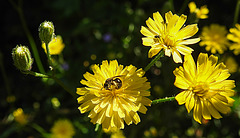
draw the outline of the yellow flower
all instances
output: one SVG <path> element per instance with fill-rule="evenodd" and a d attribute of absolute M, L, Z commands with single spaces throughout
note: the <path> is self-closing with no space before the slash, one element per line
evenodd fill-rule
<path fill-rule="evenodd" d="M 230 56 L 228 57 L 224 60 L 224 62 L 230 73 L 234 73 L 238 71 L 238 64 L 234 58 Z"/>
<path fill-rule="evenodd" d="M 57 36 L 54 38 L 52 40 L 49 44 L 48 46 L 49 48 L 50 55 L 59 55 L 63 50 L 65 46 L 65 44 L 63 42 L 62 37 L 58 35 L 59 36 Z M 45 43 L 42 43 L 42 47 L 45 51 L 46 54 L 47 52 Z"/>
<path fill-rule="evenodd" d="M 234 80 L 226 80 L 230 75 L 226 67 L 223 63 L 217 64 L 218 58 L 212 55 L 208 57 L 207 54 L 200 53 L 197 62 L 197 68 L 194 61 L 191 55 L 185 55 L 184 60 L 183 67 L 176 68 L 173 72 L 176 78 L 174 85 L 179 88 L 184 90 L 178 94 L 175 98 L 178 101 L 179 105 L 185 104 L 186 110 L 187 108 L 188 114 L 193 108 L 193 119 L 200 123 L 204 120 L 210 120 L 211 116 L 217 119 L 222 118 L 219 112 L 226 114 L 230 112 L 230 106 L 232 106 L 234 101 L 230 96 L 233 96 L 235 92 L 232 90 L 235 86 Z"/>
<path fill-rule="evenodd" d="M 23 112 L 22 108 L 20 108 L 16 109 L 13 113 L 13 114 L 15 121 L 22 125 L 23 125 L 27 124 L 28 120 L 28 115 L 27 115 Z"/>
<path fill-rule="evenodd" d="M 124 135 L 123 131 L 118 129 L 112 132 L 111 131 L 111 135 L 110 138 L 126 138 Z"/>
<path fill-rule="evenodd" d="M 157 12 L 153 13 L 153 19 L 149 18 L 146 22 L 146 23 L 149 28 L 147 28 L 143 26 L 141 28 L 141 33 L 147 37 L 142 38 L 143 42 L 143 45 L 147 46 L 151 46 L 151 49 L 149 50 L 148 57 L 151 58 L 161 51 L 162 49 L 165 51 L 165 55 L 170 57 L 172 53 L 173 59 L 175 63 L 182 63 L 182 59 L 180 53 L 184 55 L 191 54 L 193 50 L 192 48 L 185 46 L 186 45 L 190 44 L 194 44 L 200 41 L 200 38 L 188 39 L 189 38 L 196 34 L 198 30 L 197 24 L 195 24 L 189 25 L 185 27 L 184 24 L 186 22 L 187 16 L 186 16 L 182 14 L 179 18 L 179 16 L 175 14 L 173 15 L 171 11 L 170 11 L 165 14 L 165 19 L 166 19 L 165 23 L 161 15 Z"/>
<path fill-rule="evenodd" d="M 72 124 L 69 120 L 65 119 L 61 119 L 57 121 L 56 121 L 51 129 L 52 134 L 51 135 L 52 138 L 72 138 L 74 136 L 75 132 L 75 130 Z"/>
<path fill-rule="evenodd" d="M 150 92 L 146 90 L 150 89 L 150 83 L 148 82 L 146 77 L 141 77 L 144 75 L 144 71 L 135 67 L 131 65 L 124 68 L 123 65 L 119 65 L 117 61 L 115 60 L 109 62 L 104 60 L 100 66 L 95 64 L 91 66 L 92 70 L 94 74 L 87 72 L 83 75 L 86 80 L 82 79 L 80 83 L 88 87 L 77 88 L 77 94 L 82 95 L 78 99 L 78 103 L 80 103 L 79 109 L 81 113 L 84 113 L 90 111 L 88 117 L 90 117 L 93 124 L 102 124 L 102 128 L 106 131 L 113 129 L 124 129 L 124 120 L 128 126 L 133 123 L 138 124 L 140 121 L 137 111 L 145 114 L 147 110 L 146 106 L 150 106 L 152 101 L 144 96 L 150 96 Z"/>
<path fill-rule="evenodd" d="M 230 32 L 227 36 L 228 39 L 234 42 L 235 43 L 231 44 L 229 48 L 231 49 L 229 50 L 234 50 L 234 54 L 237 55 L 239 55 L 240 53 L 240 24 L 236 24 L 236 26 L 235 24 L 236 28 L 230 28 L 229 32 L 230 30 Z"/>
<path fill-rule="evenodd" d="M 217 24 L 211 24 L 209 28 L 208 26 L 203 27 L 203 30 L 200 37 L 201 38 L 201 42 L 198 44 L 201 46 L 206 46 L 206 48 L 204 48 L 208 51 L 212 51 L 210 52 L 214 54 L 217 52 L 220 54 L 223 54 L 224 51 L 227 50 L 227 46 L 229 46 L 229 42 L 226 36 L 227 32 L 227 31 L 225 27 L 226 26 L 222 26 Z"/>
<path fill-rule="evenodd" d="M 196 6 L 195 2 L 191 2 L 188 4 L 189 10 L 190 8 L 190 13 L 195 13 L 197 18 L 200 19 L 204 19 L 208 18 L 207 13 L 208 15 L 209 11 L 206 5 L 200 7 L 200 9 L 196 7 Z"/>

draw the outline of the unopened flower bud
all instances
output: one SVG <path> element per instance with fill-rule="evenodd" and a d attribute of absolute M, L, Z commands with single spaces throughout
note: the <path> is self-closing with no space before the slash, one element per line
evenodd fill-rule
<path fill-rule="evenodd" d="M 12 56 L 14 63 L 14 64 L 19 70 L 24 71 L 30 71 L 32 67 L 33 61 L 33 60 L 31 56 L 30 50 L 25 46 L 20 46 L 22 45 L 18 46 L 18 44 L 12 51 Z"/>
<path fill-rule="evenodd" d="M 39 36 L 42 42 L 46 43 L 47 44 L 53 39 L 54 35 L 54 27 L 53 23 L 48 21 L 44 21 L 44 22 L 40 24 L 39 29 Z"/>

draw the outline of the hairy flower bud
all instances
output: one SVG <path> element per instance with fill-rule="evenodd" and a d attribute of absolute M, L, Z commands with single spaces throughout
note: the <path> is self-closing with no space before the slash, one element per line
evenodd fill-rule
<path fill-rule="evenodd" d="M 42 42 L 46 43 L 47 44 L 53 39 L 54 35 L 54 27 L 53 23 L 48 21 L 44 21 L 44 22 L 40 24 L 39 29 L 39 36 Z"/>
<path fill-rule="evenodd" d="M 14 63 L 14 64 L 19 70 L 24 71 L 30 71 L 32 67 L 33 61 L 33 60 L 31 56 L 30 50 L 25 46 L 20 46 L 22 45 L 18 46 L 18 44 L 12 51 L 12 56 Z"/>

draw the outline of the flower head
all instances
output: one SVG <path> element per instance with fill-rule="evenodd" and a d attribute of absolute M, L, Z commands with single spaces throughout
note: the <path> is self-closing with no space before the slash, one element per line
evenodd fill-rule
<path fill-rule="evenodd" d="M 212 55 L 208 57 L 207 54 L 200 53 L 197 62 L 197 68 L 194 61 L 191 55 L 186 55 L 184 59 L 183 67 L 176 68 L 173 72 L 176 78 L 174 85 L 179 88 L 184 90 L 178 94 L 175 98 L 178 101 L 179 105 L 185 104 L 187 111 L 190 112 L 193 108 L 193 117 L 197 122 L 201 123 L 203 119 L 210 120 L 211 116 L 217 119 L 222 118 L 219 112 L 226 114 L 230 112 L 230 106 L 232 106 L 234 101 L 230 96 L 233 96 L 235 92 L 232 90 L 235 86 L 234 80 L 226 80 L 230 75 L 227 68 L 223 63 L 217 64 L 218 58 Z"/>
<path fill-rule="evenodd" d="M 146 77 L 142 77 L 144 73 L 143 69 L 138 69 L 131 65 L 124 68 L 123 65 L 119 65 L 117 61 L 115 60 L 109 62 L 105 60 L 102 63 L 102 65 L 92 65 L 92 70 L 94 74 L 91 74 L 88 72 L 83 75 L 85 79 L 79 81 L 87 87 L 77 88 L 77 94 L 82 95 L 78 98 L 78 102 L 81 104 L 79 107 L 80 112 L 83 113 L 90 111 L 88 117 L 90 117 L 93 124 L 102 124 L 102 128 L 106 131 L 113 129 L 124 129 L 124 120 L 128 126 L 133 123 L 138 124 L 140 121 L 137 111 L 145 114 L 147 110 L 146 106 L 150 106 L 152 101 L 145 96 L 150 96 L 150 92 L 146 90 L 150 89 L 150 83 L 148 82 Z"/>
<path fill-rule="evenodd" d="M 45 21 L 41 23 L 39 27 L 39 36 L 42 42 L 47 43 L 47 44 L 53 39 L 54 35 L 54 26 L 52 22 L 48 21 Z"/>
<path fill-rule="evenodd" d="M 72 138 L 74 136 L 75 132 L 75 130 L 72 124 L 69 120 L 65 119 L 61 119 L 57 121 L 56 121 L 51 129 L 52 134 L 51 135 L 52 138 Z"/>
<path fill-rule="evenodd" d="M 238 71 L 238 64 L 235 59 L 231 56 L 229 56 L 225 58 L 224 61 L 224 62 L 230 73 L 234 73 Z"/>
<path fill-rule="evenodd" d="M 206 5 L 200 7 L 200 9 L 196 7 L 196 6 L 195 2 L 191 2 L 188 4 L 189 10 L 190 8 L 190 13 L 195 13 L 197 18 L 200 19 L 204 19 L 208 18 L 207 13 L 208 15 L 209 11 Z"/>
<path fill-rule="evenodd" d="M 142 38 L 143 42 L 143 45 L 147 46 L 151 46 L 151 49 L 149 50 L 148 57 L 151 58 L 161 51 L 162 49 L 165 51 L 165 55 L 170 57 L 172 53 L 174 62 L 178 63 L 182 63 L 182 59 L 180 53 L 184 55 L 191 54 L 193 50 L 192 48 L 185 46 L 186 45 L 190 44 L 194 44 L 200 41 L 200 38 L 188 39 L 189 38 L 196 34 L 198 30 L 197 24 L 187 25 L 189 26 L 183 26 L 187 19 L 187 16 L 186 16 L 182 14 L 179 18 L 179 16 L 175 14 L 173 15 L 171 11 L 170 11 L 165 14 L 165 19 L 166 19 L 165 23 L 161 15 L 157 12 L 153 13 L 153 19 L 149 18 L 146 22 L 146 23 L 149 28 L 142 26 L 141 31 L 142 34 L 147 37 Z"/>
<path fill-rule="evenodd" d="M 232 52 L 236 55 L 239 55 L 240 53 L 240 24 L 236 24 L 236 26 L 235 24 L 236 28 L 230 28 L 229 32 L 230 30 L 230 32 L 227 36 L 228 39 L 234 42 L 235 43 L 231 44 L 229 48 L 231 49 L 229 50 L 235 50 Z"/>
<path fill-rule="evenodd" d="M 217 24 L 211 24 L 208 28 L 208 26 L 203 27 L 203 30 L 200 37 L 201 38 L 201 42 L 198 44 L 201 46 L 206 46 L 206 48 L 204 48 L 208 51 L 212 51 L 210 52 L 214 54 L 217 52 L 220 54 L 223 54 L 224 51 L 227 50 L 227 46 L 229 46 L 229 41 L 227 39 L 226 34 L 227 36 L 227 31 L 225 27 Z"/>
<path fill-rule="evenodd" d="M 23 46 L 20 45 L 20 46 L 17 45 L 12 51 L 12 56 L 14 63 L 15 66 L 21 71 L 30 71 L 32 67 L 33 61 L 32 57 L 31 56 L 30 50 L 27 48 L 29 47 Z"/>
<path fill-rule="evenodd" d="M 13 113 L 13 114 L 15 121 L 22 125 L 23 125 L 27 124 L 28 120 L 28 115 L 25 114 L 22 108 L 20 108 L 16 109 Z"/>
<path fill-rule="evenodd" d="M 57 36 L 54 38 L 52 40 L 49 44 L 48 46 L 49 48 L 50 55 L 59 55 L 63 50 L 65 46 L 65 44 L 63 42 L 62 37 L 58 35 L 59 36 Z M 42 43 L 42 47 L 45 51 L 45 53 L 47 53 L 46 46 L 46 44 L 44 43 Z"/>

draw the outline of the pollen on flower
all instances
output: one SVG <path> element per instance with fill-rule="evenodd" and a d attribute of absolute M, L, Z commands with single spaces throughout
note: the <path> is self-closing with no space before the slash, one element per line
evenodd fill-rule
<path fill-rule="evenodd" d="M 185 55 L 184 60 L 183 67 L 176 68 L 173 73 L 176 77 L 174 84 L 177 87 L 184 90 L 178 94 L 175 98 L 178 101 L 179 105 L 185 104 L 185 106 L 188 112 L 193 111 L 193 117 L 197 122 L 202 123 L 203 120 L 209 120 L 213 117 L 218 119 L 223 117 L 219 113 L 228 114 L 231 110 L 230 108 L 233 104 L 234 100 L 230 97 L 234 95 L 234 90 L 235 84 L 234 80 L 226 80 L 230 75 L 227 68 L 223 63 L 217 64 L 218 58 L 212 55 L 208 57 L 207 54 L 200 53 L 197 62 L 197 67 L 191 55 Z"/>
<path fill-rule="evenodd" d="M 150 90 L 150 83 L 148 82 L 146 77 L 143 77 L 144 74 L 142 69 L 138 69 L 132 65 L 123 67 L 123 65 L 119 65 L 117 61 L 115 60 L 109 62 L 104 60 L 101 65 L 93 65 L 91 66 L 93 74 L 87 72 L 83 75 L 85 79 L 84 79 L 79 82 L 87 87 L 77 88 L 77 94 L 81 95 L 78 99 L 78 103 L 80 103 L 79 109 L 81 113 L 85 113 L 90 111 L 88 116 L 93 124 L 102 124 L 103 131 L 109 131 L 113 129 L 124 129 L 124 122 L 128 125 L 133 123 L 137 124 L 140 122 L 140 118 L 137 112 L 146 113 L 147 109 L 146 106 L 151 106 L 151 100 L 145 97 L 150 95 L 149 88 Z"/>
<path fill-rule="evenodd" d="M 185 46 L 187 45 L 194 44 L 200 41 L 200 39 L 198 38 L 188 39 L 197 33 L 198 29 L 197 24 L 195 24 L 184 26 L 185 23 L 187 19 L 187 16 L 182 14 L 181 16 L 174 14 L 170 11 L 165 14 L 166 21 L 165 22 L 159 12 L 157 12 L 153 13 L 153 19 L 149 18 L 150 19 L 147 19 L 146 23 L 149 28 L 142 26 L 141 30 L 140 32 L 146 37 L 142 37 L 143 45 L 147 46 L 151 46 L 151 49 L 149 50 L 148 57 L 151 58 L 157 54 L 162 50 L 166 51 L 165 52 L 165 55 L 170 57 L 172 54 L 174 62 L 178 63 L 182 63 L 182 59 L 180 54 L 184 55 L 191 54 L 193 50 L 192 48 Z"/>

